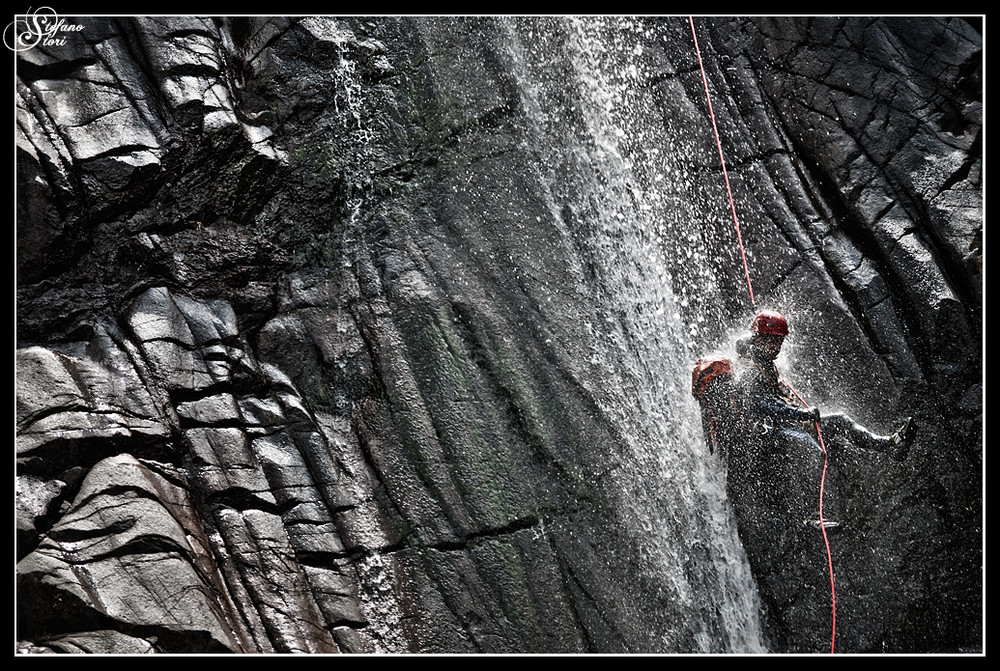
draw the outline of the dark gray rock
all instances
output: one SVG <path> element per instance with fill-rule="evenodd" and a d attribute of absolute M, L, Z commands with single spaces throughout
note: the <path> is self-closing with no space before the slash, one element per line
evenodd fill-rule
<path fill-rule="evenodd" d="M 831 644 L 825 555 L 817 552 L 776 567 L 750 561 L 760 553 L 741 544 L 725 490 L 726 464 L 707 452 L 687 380 L 695 357 L 727 346 L 753 314 L 689 23 L 683 17 L 486 17 L 80 18 L 64 44 L 24 49 L 17 59 L 17 636 L 21 653 L 364 652 L 826 652 Z M 916 415 L 921 432 L 908 462 L 842 448 L 833 453 L 828 477 L 846 526 L 832 544 L 837 590 L 838 652 L 968 652 L 981 650 L 982 574 L 982 35 L 975 18 L 719 18 L 695 21 L 757 302 L 787 313 L 793 332 L 781 366 L 811 404 L 850 413 L 886 432 L 903 416 Z"/>

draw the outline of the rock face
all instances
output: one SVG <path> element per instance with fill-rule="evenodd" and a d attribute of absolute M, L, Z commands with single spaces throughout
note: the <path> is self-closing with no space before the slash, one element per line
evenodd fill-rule
<path fill-rule="evenodd" d="M 753 314 L 689 23 L 684 17 L 73 18 L 62 43 L 36 44 L 17 54 L 17 636 L 21 652 L 826 652 L 832 639 L 826 555 L 779 567 L 749 565 L 725 495 L 726 462 L 708 453 L 687 381 L 696 356 L 728 345 Z M 831 543 L 836 590 L 837 652 L 968 652 L 982 649 L 982 340 L 981 26 L 967 18 L 713 18 L 694 21 L 757 301 L 787 313 L 793 332 L 779 364 L 810 404 L 845 410 L 885 432 L 903 415 L 917 416 L 920 436 L 905 464 L 833 445 L 828 476 L 845 528 Z"/>

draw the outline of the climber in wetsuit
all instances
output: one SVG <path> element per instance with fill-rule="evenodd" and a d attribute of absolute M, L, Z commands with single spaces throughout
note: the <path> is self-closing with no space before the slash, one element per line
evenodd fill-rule
<path fill-rule="evenodd" d="M 774 362 L 788 333 L 787 319 L 778 312 L 765 311 L 758 314 L 753 321 L 750 336 L 739 340 L 736 347 L 739 358 L 735 381 L 745 436 L 745 468 L 756 472 L 756 486 L 769 486 L 768 477 L 774 485 L 784 478 L 775 473 L 775 464 L 793 464 L 807 464 L 805 471 L 814 471 L 821 466 L 823 450 L 813 435 L 816 424 L 826 442 L 841 437 L 862 449 L 888 453 L 897 461 L 905 460 L 914 436 L 912 418 L 907 418 L 900 430 L 891 435 L 877 435 L 842 413 L 822 415 L 817 408 L 806 408 L 796 404 L 790 388 L 782 382 Z M 783 477 L 800 480 L 795 474 L 786 471 Z"/>

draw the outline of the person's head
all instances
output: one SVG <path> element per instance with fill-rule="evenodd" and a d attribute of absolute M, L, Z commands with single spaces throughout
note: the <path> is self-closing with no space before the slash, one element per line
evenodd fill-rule
<path fill-rule="evenodd" d="M 751 325 L 752 338 L 751 347 L 756 353 L 768 359 L 772 360 L 776 358 L 780 352 L 784 339 L 788 334 L 788 328 L 787 321 L 783 315 L 774 311 L 762 311 L 756 315 Z"/>

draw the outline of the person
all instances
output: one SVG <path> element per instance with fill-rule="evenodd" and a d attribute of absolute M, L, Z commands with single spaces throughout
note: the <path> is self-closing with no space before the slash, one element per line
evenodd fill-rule
<path fill-rule="evenodd" d="M 777 463 L 765 464 L 759 462 L 769 459 L 795 471 L 797 462 L 800 473 L 786 472 L 786 476 L 803 488 L 797 508 L 811 505 L 805 501 L 815 501 L 812 490 L 818 480 L 817 471 L 822 468 L 823 450 L 813 432 L 817 426 L 825 444 L 845 440 L 861 449 L 888 454 L 898 462 L 906 459 L 915 435 L 912 417 L 906 418 L 899 430 L 889 435 L 876 434 L 844 413 L 822 414 L 818 408 L 806 407 L 779 375 L 775 362 L 789 333 L 787 318 L 778 312 L 766 310 L 758 313 L 752 321 L 749 335 L 737 341 L 738 366 L 734 376 L 734 383 L 739 403 L 742 429 L 747 435 L 744 444 L 747 450 L 745 467 L 755 471 L 763 477 L 764 471 L 773 471 Z M 804 522 L 814 525 L 836 526 L 837 522 L 826 520 L 811 511 Z"/>
<path fill-rule="evenodd" d="M 736 353 L 705 357 L 696 362 L 693 379 L 693 393 L 700 388 L 695 384 L 714 373 L 719 385 L 698 397 L 703 404 L 703 423 L 710 418 L 709 431 L 726 463 L 726 493 L 734 514 L 737 531 L 761 597 L 761 624 L 770 646 L 785 650 L 816 650 L 816 619 L 829 599 L 832 579 L 822 558 L 830 549 L 827 532 L 844 533 L 857 510 L 850 498 L 838 496 L 842 487 L 851 487 L 848 463 L 838 449 L 827 450 L 848 441 L 862 449 L 885 454 L 898 461 L 906 460 L 914 435 L 912 418 L 907 418 L 900 430 L 888 435 L 876 434 L 843 413 L 823 413 L 800 400 L 780 376 L 775 362 L 789 333 L 787 318 L 775 311 L 761 311 L 753 319 L 748 333 L 736 341 Z"/>

